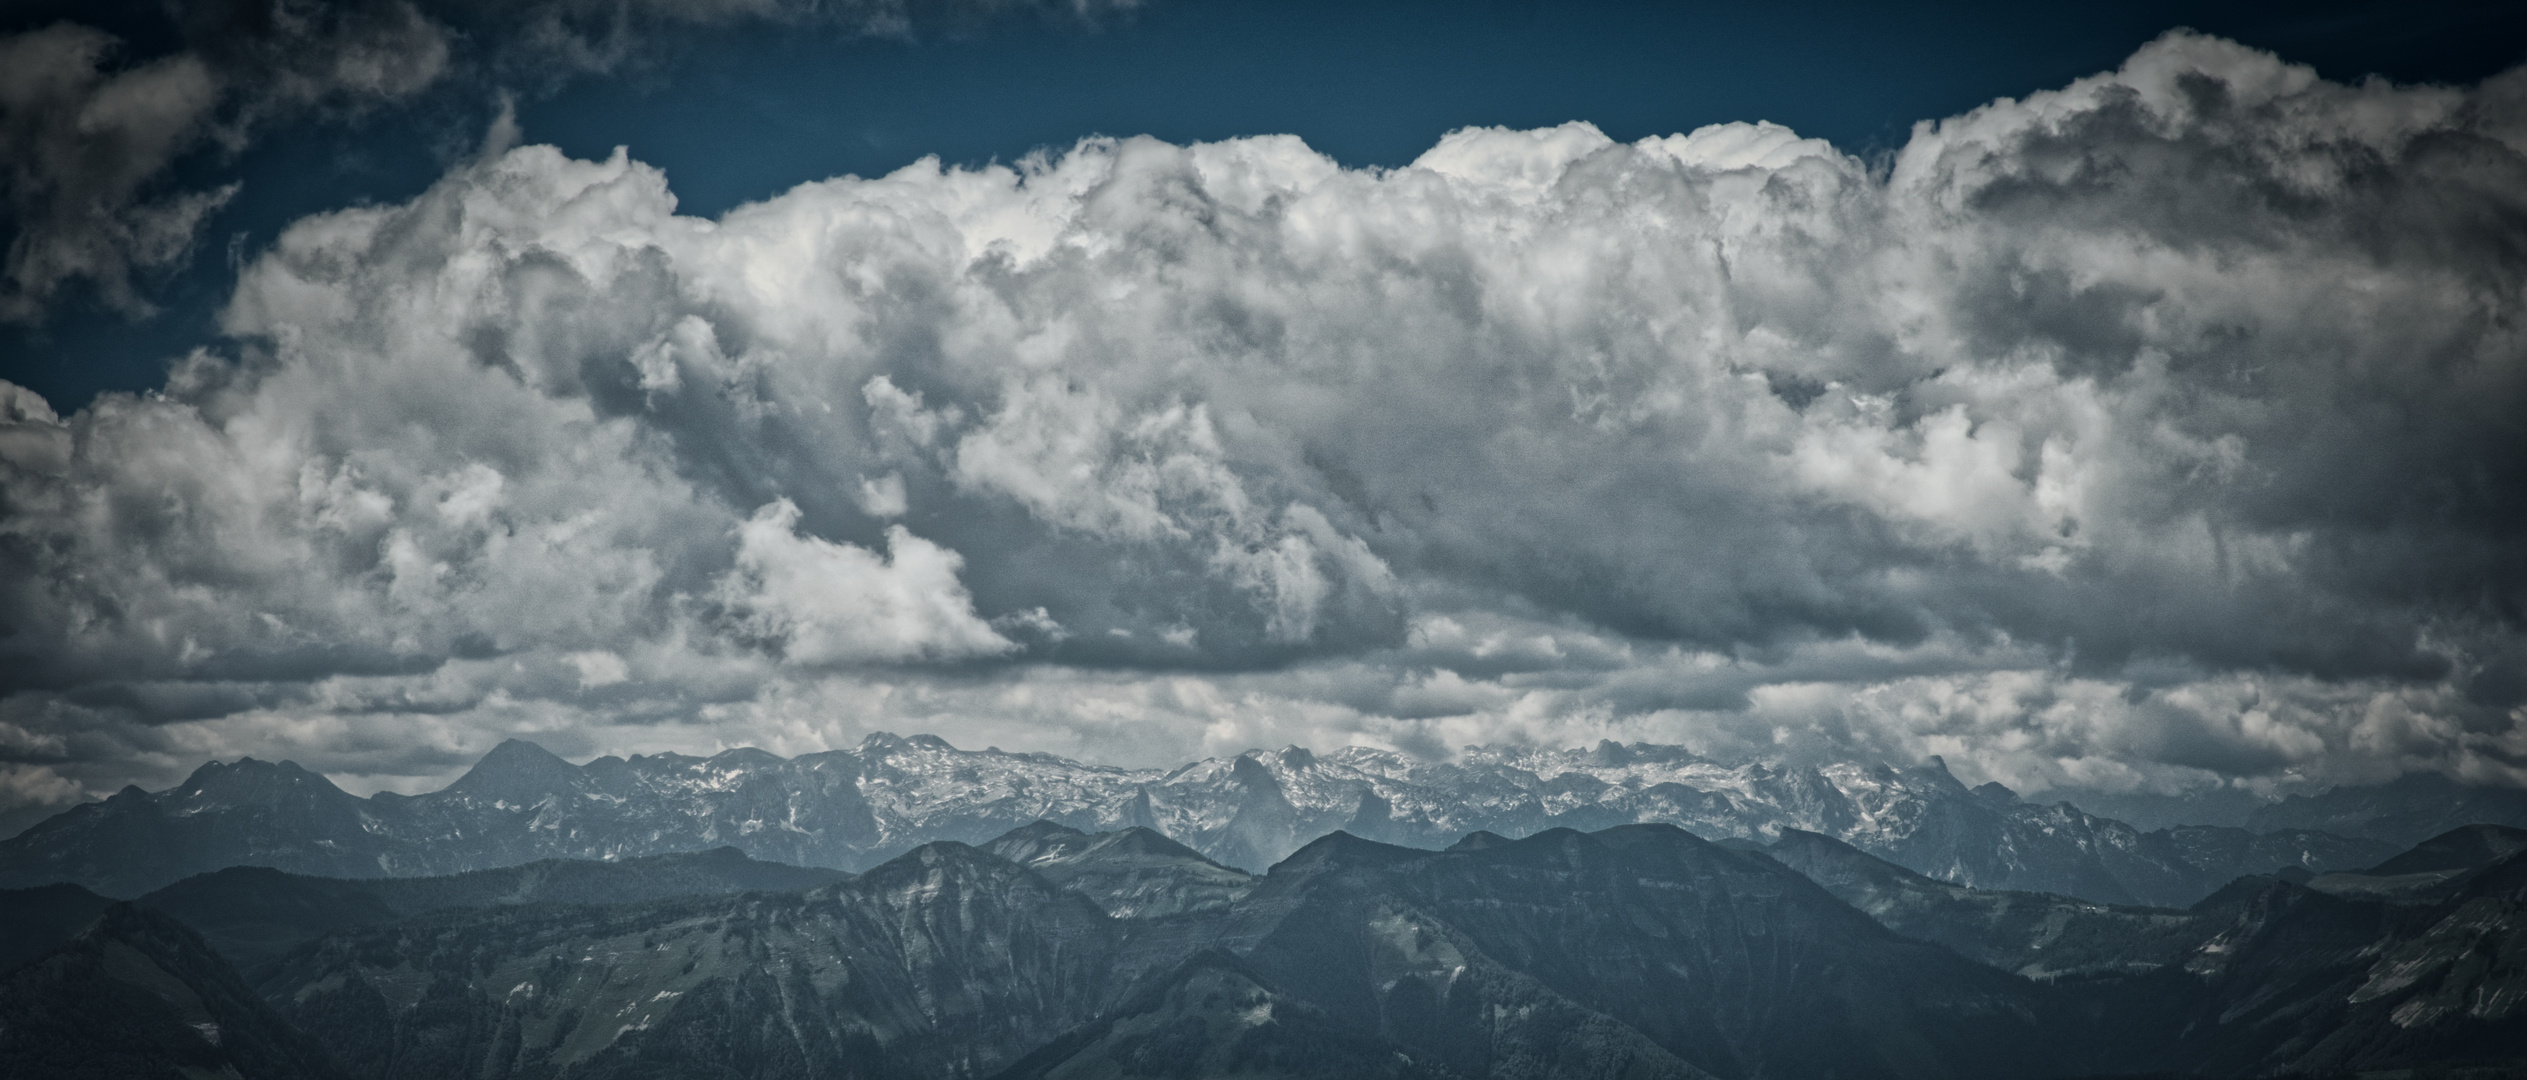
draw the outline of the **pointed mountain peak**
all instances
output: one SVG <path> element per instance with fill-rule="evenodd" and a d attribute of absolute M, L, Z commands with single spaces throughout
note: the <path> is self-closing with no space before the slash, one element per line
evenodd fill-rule
<path fill-rule="evenodd" d="M 1336 830 L 1312 841 L 1269 869 L 1267 874 L 1277 877 L 1326 869 L 1356 866 L 1385 866 L 1433 855 L 1429 851 L 1388 844 L 1361 838 L 1344 831 Z"/>
<path fill-rule="evenodd" d="M 1000 889 L 1013 880 L 1042 880 L 1014 861 L 958 841 L 940 840 L 922 844 L 869 870 L 856 879 L 856 883 L 867 888 L 882 890 L 901 888 L 925 881 L 938 885 L 954 883 L 987 884 Z"/>
<path fill-rule="evenodd" d="M 536 743 L 522 739 L 509 738 L 496 745 L 476 766 L 477 770 L 490 767 L 506 770 L 526 768 L 548 769 L 554 766 L 571 767 L 568 762 Z"/>
<path fill-rule="evenodd" d="M 1867 767 L 1866 774 L 1879 781 L 1890 784 L 1919 796 L 1943 798 L 1954 797 L 1972 799 L 1974 794 L 1951 770 L 1941 755 L 1930 755 L 1917 763 L 1907 764 L 1881 762 Z"/>
<path fill-rule="evenodd" d="M 531 804 L 548 795 L 572 789 L 584 778 L 580 769 L 537 744 L 513 737 L 498 744 L 444 792 L 487 800 Z"/>
<path fill-rule="evenodd" d="M 214 759 L 203 763 L 178 786 L 177 791 L 193 791 L 217 783 L 233 769 L 244 769 L 259 763 L 248 757 L 239 759 L 233 766 Z"/>

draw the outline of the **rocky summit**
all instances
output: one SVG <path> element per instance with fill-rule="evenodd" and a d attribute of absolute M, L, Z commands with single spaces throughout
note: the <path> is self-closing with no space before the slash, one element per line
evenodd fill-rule
<path fill-rule="evenodd" d="M 703 758 L 669 754 L 570 763 L 527 741 L 505 741 L 445 790 L 359 799 L 290 762 L 211 762 L 168 791 L 128 790 L 51 818 L 0 845 L 0 888 L 70 881 L 109 895 L 131 898 L 191 874 L 244 864 L 343 878 L 445 874 L 557 858 L 608 860 L 731 846 L 756 859 L 858 872 L 934 840 L 980 844 L 1039 819 L 1089 833 L 1141 828 L 1222 867 L 1257 873 L 1331 831 L 1407 846 L 1443 847 L 1474 831 L 1521 837 L 1556 827 L 1590 831 L 1632 823 L 1672 823 L 1706 837 L 1775 842 L 1787 829 L 1827 836 L 1933 879 L 1976 888 L 2044 891 L 2107 904 L 2189 905 L 2239 875 L 2293 867 L 2314 874 L 2372 866 L 2404 845 L 2298 827 L 2264 831 L 2192 825 L 2146 831 L 2060 803 L 2029 803 L 1995 784 L 1971 791 L 1935 760 L 1924 766 L 1844 764 L 1819 768 L 1709 761 L 1674 746 L 1602 744 L 1584 751 L 1476 746 L 1443 763 L 1360 746 L 1321 755 L 1296 747 L 1193 762 L 1170 770 L 1105 767 L 1038 753 L 961 750 L 936 737 L 875 734 L 853 749 L 786 758 L 747 748 Z"/>

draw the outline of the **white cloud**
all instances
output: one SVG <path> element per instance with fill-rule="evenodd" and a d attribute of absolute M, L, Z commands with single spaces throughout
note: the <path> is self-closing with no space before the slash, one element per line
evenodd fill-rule
<path fill-rule="evenodd" d="M 786 499 L 767 504 L 740 527 L 735 570 L 721 584 L 720 595 L 741 612 L 746 633 L 779 641 L 788 662 L 806 665 L 945 659 L 1003 654 L 1018 647 L 974 614 L 968 594 L 955 575 L 964 561 L 958 554 L 921 539 L 898 524 L 887 529 L 888 556 L 882 559 L 869 550 L 796 533 L 800 510 Z"/>
<path fill-rule="evenodd" d="M 909 504 L 901 476 L 893 472 L 873 480 L 863 478 L 860 483 L 858 503 L 863 511 L 873 517 L 881 519 L 899 517 L 908 512 Z"/>
<path fill-rule="evenodd" d="M 530 146 L 457 169 L 415 202 L 308 218 L 244 273 L 219 348 L 182 365 L 163 396 L 108 396 L 66 421 L 20 390 L 0 398 L 0 614 L 11 626 L 0 720 L 62 743 L 80 781 L 193 741 L 369 739 L 340 761 L 365 776 L 443 768 L 489 732 L 522 722 L 585 748 L 759 742 L 794 753 L 880 725 L 1148 763 L 1241 740 L 1439 747 L 1472 739 L 1662 738 L 1725 754 L 1927 756 L 2027 789 L 2378 777 L 2420 767 L 2510 777 L 2522 726 L 2519 410 L 2527 406 L 2519 253 L 2482 229 L 2527 211 L 2513 90 L 2338 86 L 2233 44 L 2176 34 L 2106 75 L 1920 128 L 1887 174 L 1774 125 L 1729 125 L 1625 146 L 1588 127 L 1454 133 L 1410 169 L 1348 171 L 1286 136 L 1199 145 L 1101 139 L 1016 164 L 815 182 L 708 222 L 676 215 L 665 177 L 624 154 L 589 162 Z M 435 717 L 398 760 L 388 718 Z"/>
<path fill-rule="evenodd" d="M 629 678 L 629 668 L 620 656 L 610 651 L 590 650 L 570 654 L 564 658 L 578 671 L 579 683 L 582 689 L 602 688 L 624 682 Z"/>

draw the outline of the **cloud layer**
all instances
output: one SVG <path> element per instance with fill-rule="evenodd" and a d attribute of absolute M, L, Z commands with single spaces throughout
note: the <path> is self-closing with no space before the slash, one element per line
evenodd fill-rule
<path fill-rule="evenodd" d="M 1622 145 L 1589 128 L 1456 131 L 1407 169 L 1347 171 L 1286 135 L 1191 146 L 1100 139 L 1012 165 L 817 182 L 711 221 L 681 217 L 655 169 L 525 147 L 457 169 L 415 202 L 307 218 L 244 273 L 224 329 L 154 396 L 107 396 L 69 419 L 17 392 L 0 427 L 0 672 L 0 796 L 34 803 L 251 749 L 385 785 L 423 783 L 511 732 L 572 752 L 753 743 L 797 753 L 887 726 L 1143 764 L 1263 742 L 1377 743 L 1433 753 L 1471 740 L 1656 738 L 1727 756 L 1947 758 L 1963 773 L 2033 790 L 2378 779 L 2415 768 L 2527 781 L 2527 73 L 2464 89 L 2330 84 L 2261 52 L 2180 32 L 2073 86 L 1929 124 L 1877 168 L 1773 125 L 1729 125 Z"/>

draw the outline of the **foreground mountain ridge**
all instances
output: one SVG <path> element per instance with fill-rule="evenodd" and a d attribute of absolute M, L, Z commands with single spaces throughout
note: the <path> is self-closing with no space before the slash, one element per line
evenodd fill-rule
<path fill-rule="evenodd" d="M 177 920 L 132 903 L 106 905 L 72 941 L 32 962 L 0 970 L 0 1076 L 113 1080 L 200 1080 L 214 1076 L 247 1080 L 346 1080 L 347 1076 L 321 1042 L 286 1021 L 192 930 Z"/>
<path fill-rule="evenodd" d="M 1207 888 L 1223 868 L 1135 830 L 1085 835 L 1040 821 L 980 846 L 933 842 L 848 881 L 804 891 L 627 904 L 453 911 L 331 935 L 263 969 L 260 992 L 367 1075 L 421 1079 L 720 1075 L 1054 1077 L 1732 1077 L 2009 1078 L 2147 1072 L 2240 1076 L 2471 1061 L 2517 1066 L 2527 1050 L 2527 852 L 2461 845 L 2476 860 L 2429 895 L 2394 901 L 2337 896 L 2273 877 L 2245 877 L 2191 910 L 2109 909 L 2065 898 L 1945 887 L 1956 906 L 1900 926 L 1788 863 L 1826 838 L 1794 834 L 1762 850 L 1711 843 L 1668 824 L 1549 830 L 1518 840 L 1476 834 L 1441 852 L 1329 833 L 1200 910 L 1115 917 L 1111 883 L 1138 873 Z M 1942 935 L 2024 954 L 2087 949 L 2089 971 L 2031 980 L 1942 944 Z M 1988 918 L 2029 905 L 2182 928 L 2153 937 L 2065 936 L 2057 918 Z M 1807 859 L 1873 860 L 1845 844 Z"/>
<path fill-rule="evenodd" d="M 1864 1077 L 2023 1075 L 2043 1058 L 2041 988 L 1888 931 L 1776 862 L 1708 843 L 1673 825 L 1626 825 L 1587 834 L 1561 828 L 1490 847 L 1441 852 L 1399 847 L 1333 832 L 1295 853 L 1221 908 L 1122 919 L 1028 867 L 955 840 L 929 843 L 849 881 L 802 892 L 614 906 L 474 909 L 337 933 L 294 952 L 262 975 L 259 989 L 364 1075 L 387 1077 L 578 1077 L 784 1073 L 851 1076 L 1182 1075 L 1189 1061 L 1272 1066 L 1261 1074 L 1481 1077 L 1838 1075 Z"/>
<path fill-rule="evenodd" d="M 532 866 L 438 878 L 339 880 L 233 868 L 188 879 L 130 905 L 64 885 L 0 893 L 0 921 L 83 901 L 91 929 L 56 933 L 59 951 L 0 976 L 0 1058 L 52 1074 L 310 1076 L 344 1073 L 387 1080 L 556 1080 L 665 1076 L 1443 1078 L 2048 1077 L 2139 1073 L 2228 1077 L 2427 1066 L 2453 1076 L 2515 1075 L 2527 1049 L 2527 831 L 2485 825 L 2455 829 L 2364 870 L 2311 878 L 2243 877 L 2189 910 L 2133 908 L 1938 883 L 1823 835 L 1787 829 L 1775 843 L 1709 842 L 1668 824 L 1549 830 L 1518 840 L 1477 832 L 1438 852 L 1330 833 L 1255 877 L 1139 827 L 1093 834 L 1038 820 L 978 846 L 934 841 L 854 878 L 751 861 L 736 852 Z"/>
<path fill-rule="evenodd" d="M 2400 846 L 2311 830 L 2262 832 L 2197 825 L 2149 832 L 2063 804 L 2030 804 L 1994 784 L 1970 791 L 1935 760 L 1923 767 L 1842 764 L 1813 769 L 1709 762 L 1677 747 L 1606 742 L 1586 751 L 1476 746 L 1441 764 L 1362 746 L 1321 755 L 1296 747 L 1197 761 L 1168 771 L 1091 765 L 1047 754 L 959 750 L 936 736 L 875 734 L 854 749 L 786 757 L 746 748 L 703 758 L 672 754 L 597 759 L 577 766 L 521 739 L 502 743 L 450 787 L 424 795 L 357 798 L 294 763 L 212 762 L 166 792 L 128 788 L 103 802 L 77 807 L 0 843 L 0 888 L 69 881 L 115 896 L 135 896 L 191 874 L 239 864 L 350 878 L 444 874 L 556 858 L 615 859 L 732 845 L 756 859 L 856 872 L 935 839 L 980 844 L 1037 819 L 1093 833 L 1144 827 L 1225 866 L 1260 871 L 1328 832 L 1433 848 L 1477 830 L 1518 837 L 1557 827 L 1587 830 L 1662 821 L 1711 837 L 1773 841 L 1787 828 L 1828 836 L 1950 884 L 2059 893 L 2104 903 L 2186 905 L 2239 875 L 2297 865 L 2312 874 L 2372 865 Z"/>

